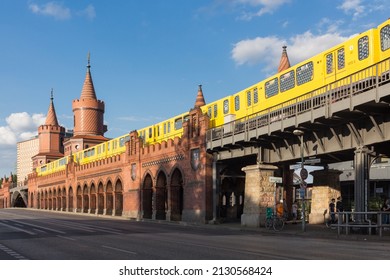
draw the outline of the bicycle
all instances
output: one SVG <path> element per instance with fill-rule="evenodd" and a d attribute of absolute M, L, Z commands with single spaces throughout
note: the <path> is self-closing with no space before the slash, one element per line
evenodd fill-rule
<path fill-rule="evenodd" d="M 272 214 L 271 216 L 266 218 L 265 222 L 265 226 L 268 230 L 269 229 L 272 227 L 273 227 L 274 231 L 279 231 L 283 229 L 285 224 L 285 220 L 284 217 L 281 217 L 277 215 Z"/>

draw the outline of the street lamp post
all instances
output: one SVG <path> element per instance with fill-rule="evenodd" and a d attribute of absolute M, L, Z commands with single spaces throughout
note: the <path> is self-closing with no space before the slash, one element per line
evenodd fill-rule
<path fill-rule="evenodd" d="M 302 231 L 304 232 L 306 231 L 306 227 L 305 218 L 306 220 L 305 213 L 305 181 L 303 180 L 307 179 L 302 177 L 304 176 L 306 169 L 305 171 L 304 164 L 304 157 L 303 138 L 304 132 L 301 130 L 297 129 L 293 131 L 293 134 L 299 137 L 300 141 L 300 145 L 301 163 L 301 171 L 300 176 L 301 180 L 301 184 L 300 189 L 301 187 L 302 201 Z"/>

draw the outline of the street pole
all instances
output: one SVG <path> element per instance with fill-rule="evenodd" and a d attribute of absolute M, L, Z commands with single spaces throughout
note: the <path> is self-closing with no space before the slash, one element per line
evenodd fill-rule
<path fill-rule="evenodd" d="M 296 129 L 296 130 L 293 131 L 293 134 L 299 137 L 300 143 L 301 164 L 301 172 L 300 176 L 301 180 L 301 184 L 300 189 L 301 187 L 302 203 L 302 231 L 305 232 L 306 230 L 306 225 L 305 218 L 306 220 L 305 211 L 305 185 L 304 187 L 305 182 L 302 176 L 304 168 L 304 155 L 303 138 L 304 132 L 301 130 Z"/>

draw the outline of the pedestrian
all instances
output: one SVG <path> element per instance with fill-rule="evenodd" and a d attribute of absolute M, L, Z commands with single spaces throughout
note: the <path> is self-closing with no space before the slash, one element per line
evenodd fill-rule
<path fill-rule="evenodd" d="M 331 219 L 331 223 L 335 223 L 336 222 L 335 215 L 335 200 L 336 199 L 332 198 L 330 203 L 329 204 L 329 212 Z"/>
<path fill-rule="evenodd" d="M 390 211 L 390 199 L 386 199 L 383 204 L 381 208 L 381 210 L 382 212 L 386 212 Z M 382 213 L 382 220 L 382 224 L 389 224 L 389 214 L 385 213 Z"/>
<path fill-rule="evenodd" d="M 336 207 L 336 211 L 338 214 L 338 219 L 341 219 L 342 222 L 344 220 L 343 217 L 342 211 L 343 213 L 343 207 L 342 198 L 341 196 L 337 198 Z"/>
<path fill-rule="evenodd" d="M 296 224 L 297 222 L 296 223 L 297 219 L 297 212 L 298 208 L 297 201 L 295 200 L 292 205 L 292 210 L 293 224 Z"/>

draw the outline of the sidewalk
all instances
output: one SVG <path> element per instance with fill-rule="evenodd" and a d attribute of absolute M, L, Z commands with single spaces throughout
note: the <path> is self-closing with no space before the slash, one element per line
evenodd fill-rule
<path fill-rule="evenodd" d="M 287 235 L 298 236 L 305 237 L 327 239 L 357 240 L 368 241 L 383 241 L 390 242 L 390 231 L 382 231 L 382 238 L 373 230 L 372 234 L 356 232 L 351 230 L 347 236 L 344 229 L 341 230 L 340 235 L 338 235 L 337 227 L 333 228 L 328 228 L 323 224 L 316 224 L 314 225 L 306 223 L 305 226 L 305 230 L 304 232 L 302 224 L 299 220 L 297 224 L 292 224 L 291 222 L 287 222 L 284 227 L 282 231 L 275 231 L 272 229 L 267 229 L 263 226 L 259 228 L 246 227 L 237 222 L 238 223 L 205 224 L 205 227 L 224 228 L 231 230 L 247 231 L 258 232 L 262 234 Z"/>

